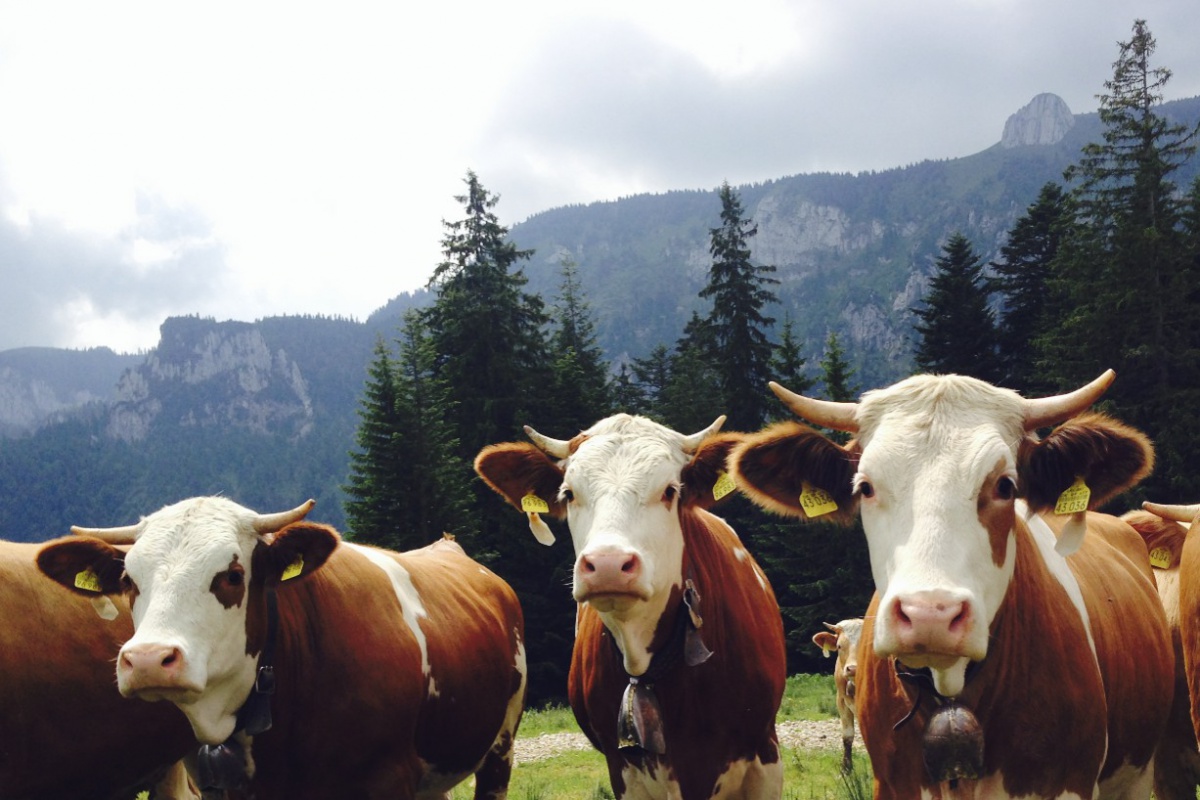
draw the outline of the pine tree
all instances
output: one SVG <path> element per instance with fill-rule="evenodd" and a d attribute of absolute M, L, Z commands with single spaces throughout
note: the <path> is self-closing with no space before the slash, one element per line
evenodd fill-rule
<path fill-rule="evenodd" d="M 858 399 L 859 387 L 851 384 L 853 371 L 846 359 L 844 350 L 835 331 L 830 331 L 826 343 L 825 353 L 820 363 L 822 371 L 822 382 L 825 388 L 825 399 L 836 402 L 853 402 Z M 851 437 L 846 432 L 821 429 L 833 440 L 843 444 Z"/>
<path fill-rule="evenodd" d="M 636 376 L 628 363 L 622 363 L 612 383 L 611 389 L 614 411 L 619 412 L 642 415 L 647 414 L 649 410 L 646 396 L 637 382 Z"/>
<path fill-rule="evenodd" d="M 610 387 L 606 377 L 606 367 L 600 349 L 596 344 L 595 327 L 580 285 L 576 265 L 570 258 L 564 258 L 561 263 L 563 281 L 560 295 L 553 314 L 554 329 L 550 339 L 553 362 L 552 418 L 563 431 L 582 430 L 611 413 Z"/>
<path fill-rule="evenodd" d="M 807 359 L 802 355 L 802 342 L 796 338 L 793 320 L 789 314 L 785 316 L 780 331 L 780 340 L 774 349 L 770 363 L 771 379 L 797 393 L 808 393 L 816 383 L 806 372 Z"/>
<path fill-rule="evenodd" d="M 376 342 L 359 410 L 360 424 L 356 434 L 357 449 L 350 453 L 350 473 L 343 489 L 346 495 L 344 506 L 349 538 L 383 545 L 394 544 L 391 539 L 403 502 L 403 489 L 394 479 L 402 471 L 403 457 L 401 439 L 403 427 L 397 394 L 394 361 L 381 336 Z"/>
<path fill-rule="evenodd" d="M 705 428 L 722 414 L 727 414 L 727 408 L 723 405 L 721 374 L 714 365 L 712 355 L 716 346 L 712 328 L 708 321 L 694 312 L 668 363 L 667 379 L 653 413 L 668 427 L 688 433 Z M 729 431 L 735 429 L 727 419 L 725 426 Z"/>
<path fill-rule="evenodd" d="M 854 372 L 845 358 L 845 352 L 835 331 L 830 331 L 826 341 L 825 354 L 819 363 L 822 371 L 822 382 L 825 388 L 825 399 L 837 402 L 852 402 L 857 400 L 859 388 L 850 383 Z"/>
<path fill-rule="evenodd" d="M 1150 65 L 1156 44 L 1144 20 L 1135 20 L 1130 41 L 1119 43 L 1119 57 L 1099 102 L 1104 141 L 1085 146 L 1079 162 L 1066 172 L 1079 215 L 1071 235 L 1064 238 L 1053 266 L 1052 288 L 1067 299 L 1066 312 L 1041 342 L 1049 356 L 1042 361 L 1046 381 L 1063 389 L 1076 387 L 1111 366 L 1119 376 L 1105 399 L 1124 419 L 1147 432 L 1157 445 L 1158 469 L 1142 486 L 1150 497 L 1185 488 L 1200 493 L 1200 474 L 1190 463 L 1197 448 L 1196 427 L 1179 412 L 1194 393 L 1194 366 L 1200 355 L 1200 342 L 1188 321 L 1194 316 L 1198 282 L 1186 248 L 1186 196 L 1179 193 L 1170 177 L 1195 153 L 1197 130 L 1173 123 L 1156 112 L 1171 71 Z"/>
<path fill-rule="evenodd" d="M 460 455 L 469 460 L 486 444 L 511 439 L 528 419 L 544 413 L 550 370 L 542 330 L 547 321 L 542 300 L 523 291 L 528 279 L 516 265 L 532 256 L 532 251 L 520 250 L 507 239 L 508 230 L 500 224 L 493 210 L 499 200 L 481 185 L 473 171 L 466 174 L 467 193 L 454 198 L 464 205 L 465 219 L 444 223 L 443 260 L 436 268 L 430 282 L 438 297 L 424 317 L 438 356 L 437 374 L 452 388 L 457 405 L 452 417 L 460 443 Z M 482 489 L 481 496 L 493 494 Z"/>
<path fill-rule="evenodd" d="M 410 549 L 437 541 L 444 533 L 461 534 L 478 526 L 471 512 L 470 466 L 458 453 L 458 441 L 449 417 L 455 405 L 450 388 L 435 372 L 437 355 L 419 312 L 410 311 L 405 314 L 399 357 L 396 366 L 396 379 L 403 429 L 400 435 L 402 462 L 396 488 L 403 496 L 403 515 L 400 521 L 400 549 Z"/>
<path fill-rule="evenodd" d="M 429 284 L 438 296 L 424 316 L 437 357 L 434 375 L 451 389 L 455 405 L 448 413 L 458 444 L 458 455 L 468 464 L 485 445 L 524 438 L 523 423 L 560 437 L 551 399 L 553 369 L 543 331 L 549 322 L 541 298 L 523 290 L 528 280 L 517 266 L 533 254 L 515 247 L 493 210 L 500 199 L 487 191 L 472 171 L 466 176 L 467 193 L 455 198 L 464 205 L 465 218 L 444 223 L 443 260 L 436 268 Z M 469 555 L 494 569 L 519 595 L 525 614 L 531 703 L 544 702 L 547 697 L 561 697 L 569 663 L 574 604 L 564 585 L 569 584 L 569 549 L 543 547 L 534 540 L 523 517 L 512 510 L 480 481 L 474 481 L 473 507 L 478 519 L 478 529 L 457 538 Z"/>
<path fill-rule="evenodd" d="M 671 354 L 666 344 L 659 344 L 646 357 L 632 360 L 632 369 L 643 403 L 641 412 L 661 422 L 663 418 L 657 411 L 664 405 L 671 377 Z"/>
<path fill-rule="evenodd" d="M 1050 299 L 1048 285 L 1051 267 L 1066 229 L 1072 219 L 1067 196 L 1060 185 L 1050 182 L 1043 186 L 1036 200 L 1016 222 L 1000 252 L 1000 259 L 991 264 L 994 276 L 991 285 L 1004 299 L 997 326 L 997 336 L 1002 373 L 1000 383 L 1029 396 L 1049 394 L 1052 388 L 1035 383 L 1034 378 L 1038 356 L 1033 344 L 1051 325 L 1048 312 L 1061 306 Z"/>
<path fill-rule="evenodd" d="M 915 357 L 917 366 L 927 372 L 968 375 L 992 382 L 1000 380 L 994 316 L 988 305 L 988 287 L 980 257 L 974 251 L 969 241 L 959 233 L 953 233 L 943 247 L 943 255 L 938 258 L 924 307 L 913 311 L 920 320 L 915 327 L 921 338 Z"/>
<path fill-rule="evenodd" d="M 763 390 L 771 376 L 772 345 L 765 332 L 774 324 L 774 319 L 764 314 L 763 309 L 778 298 L 767 287 L 779 281 L 769 276 L 776 271 L 774 266 L 757 266 L 752 263 L 749 241 L 757 232 L 757 227 L 745 217 L 739 195 L 725 181 L 718 192 L 722 205 L 721 226 L 710 230 L 710 252 L 712 259 L 707 286 L 700 293 L 700 298 L 712 299 L 712 309 L 707 318 L 706 332 L 713 349 L 705 354 L 717 376 L 720 394 L 717 404 L 728 417 L 726 427 L 731 430 L 756 431 L 768 417 L 769 398 Z"/>

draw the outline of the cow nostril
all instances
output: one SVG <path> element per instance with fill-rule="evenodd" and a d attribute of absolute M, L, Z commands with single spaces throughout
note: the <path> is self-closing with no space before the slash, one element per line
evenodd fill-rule
<path fill-rule="evenodd" d="M 162 666 L 167 667 L 173 666 L 178 660 L 178 650 L 172 650 L 167 656 L 162 659 Z"/>
<path fill-rule="evenodd" d="M 632 557 L 625 561 L 622 565 L 620 570 L 624 573 L 629 573 L 633 572 L 636 568 L 636 558 Z"/>

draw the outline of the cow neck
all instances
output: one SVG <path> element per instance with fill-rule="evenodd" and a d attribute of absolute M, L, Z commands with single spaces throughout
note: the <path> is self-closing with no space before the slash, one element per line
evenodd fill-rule
<path fill-rule="evenodd" d="M 671 634 L 664 646 L 654 653 L 646 671 L 637 677 L 626 673 L 628 681 L 618 712 L 617 734 L 619 748 L 637 748 L 647 752 L 660 755 L 666 752 L 665 736 L 663 730 L 661 708 L 652 686 L 681 664 L 689 667 L 698 665 L 708 660 L 712 654 L 703 641 L 700 630 L 704 622 L 700 612 L 700 595 L 693 580 L 691 576 L 685 580 L 684 589 L 676 612 Z M 614 637 L 610 637 L 624 670 L 622 655 Z"/>
<path fill-rule="evenodd" d="M 272 724 L 271 698 L 275 690 L 274 662 L 279 623 L 278 602 L 274 586 L 268 586 L 263 590 L 266 609 L 266 631 L 262 649 L 259 655 L 255 681 L 247 698 L 237 713 L 235 730 L 224 742 L 218 745 L 201 745 L 197 754 L 197 777 L 201 790 L 230 790 L 244 785 L 248 779 L 246 751 L 251 737 L 269 730 Z"/>

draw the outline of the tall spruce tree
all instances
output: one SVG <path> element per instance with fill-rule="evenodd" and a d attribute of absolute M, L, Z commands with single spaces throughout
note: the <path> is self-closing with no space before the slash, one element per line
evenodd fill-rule
<path fill-rule="evenodd" d="M 518 265 L 533 253 L 516 247 L 493 211 L 500 198 L 486 191 L 473 171 L 466 174 L 466 193 L 455 198 L 465 207 L 463 219 L 444 223 L 443 261 L 436 267 L 430 285 L 437 297 L 424 316 L 437 357 L 435 375 L 451 388 L 456 406 L 449 413 L 459 442 L 458 452 L 468 464 L 485 445 L 524 438 L 521 426 L 527 423 L 551 435 L 561 436 L 551 400 L 552 365 L 543 331 L 549 322 L 541 298 L 524 290 L 527 280 Z M 561 697 L 569 664 L 574 605 L 568 590 L 570 556 L 559 547 L 549 549 L 535 542 L 522 515 L 513 512 L 498 495 L 475 480 L 474 507 L 478 516 L 478 529 L 458 537 L 468 554 L 488 565 L 515 588 L 525 612 L 530 703 Z"/>
<path fill-rule="evenodd" d="M 405 314 L 396 369 L 397 396 L 403 427 L 401 434 L 402 472 L 395 477 L 404 500 L 399 549 L 410 549 L 436 541 L 445 533 L 461 535 L 475 527 L 476 521 L 472 512 L 471 466 L 458 454 L 458 440 L 450 419 L 456 403 L 450 388 L 435 370 L 437 355 L 419 312 L 411 310 Z"/>
<path fill-rule="evenodd" d="M 552 414 L 555 421 L 565 431 L 582 430 L 611 413 L 613 404 L 610 395 L 611 390 L 602 353 L 596 342 L 595 326 L 579 281 L 577 266 L 569 257 L 561 261 L 562 281 L 560 294 L 552 314 L 553 331 L 550 338 L 553 366 Z"/>
<path fill-rule="evenodd" d="M 795 336 L 794 323 L 790 315 L 785 315 L 780 332 L 780 340 L 773 353 L 771 363 L 772 380 L 794 392 L 802 394 L 809 393 L 815 384 L 814 379 L 808 376 L 805 369 L 808 360 L 802 355 L 802 344 Z M 789 419 L 793 414 L 781 403 L 775 403 L 770 408 L 769 416 L 771 420 Z"/>
<path fill-rule="evenodd" d="M 1004 298 L 997 325 L 997 336 L 1002 376 L 999 383 L 1030 396 L 1050 393 L 1051 388 L 1034 381 L 1039 355 L 1033 344 L 1051 325 L 1050 313 L 1062 307 L 1050 297 L 1049 281 L 1052 263 L 1073 216 L 1069 208 L 1069 199 L 1060 184 L 1049 182 L 1043 186 L 1036 200 L 1016 222 L 1000 252 L 1000 259 L 992 263 L 992 288 Z"/>
<path fill-rule="evenodd" d="M 981 259 L 974 251 L 970 242 L 960 233 L 953 233 L 943 247 L 943 255 L 938 258 L 924 307 L 913 310 L 920 321 L 914 326 L 921 337 L 915 357 L 917 367 L 928 372 L 968 375 L 992 382 L 998 381 L 1001 376 L 999 364 L 994 316 L 988 304 L 989 287 L 985 278 Z"/>
<path fill-rule="evenodd" d="M 403 422 L 398 400 L 393 357 L 380 336 L 376 341 L 358 412 L 360 423 L 355 436 L 357 448 L 350 453 L 349 477 L 343 488 L 346 495 L 344 506 L 349 538 L 383 546 L 396 546 L 400 543 L 394 540 L 395 526 L 402 514 L 405 489 L 396 477 L 402 473 L 404 457 L 402 440 Z"/>
<path fill-rule="evenodd" d="M 669 427 L 685 433 L 690 433 L 706 427 L 722 414 L 727 414 L 727 408 L 723 405 L 722 376 L 712 357 L 716 346 L 711 323 L 694 312 L 669 359 L 666 381 L 653 414 Z M 734 429 L 727 419 L 725 428 Z"/>
<path fill-rule="evenodd" d="M 541 298 L 523 291 L 528 279 L 517 265 L 531 256 L 533 251 L 517 249 L 493 211 L 500 198 L 488 192 L 472 170 L 466 176 L 467 192 L 454 198 L 464 206 L 464 219 L 443 223 L 445 234 L 442 241 L 444 260 L 436 266 L 429 286 L 436 291 L 436 300 L 424 315 L 438 357 L 437 373 L 453 390 L 457 406 L 452 416 L 460 442 L 460 455 L 470 460 L 483 446 L 515 436 L 527 418 L 541 415 L 547 404 L 544 388 L 549 385 L 550 367 L 542 331 L 548 321 Z M 482 489 L 481 497 L 494 494 Z"/>
<path fill-rule="evenodd" d="M 752 264 L 749 241 L 757 232 L 757 226 L 747 219 L 738 194 L 726 181 L 717 192 L 722 205 L 720 226 L 710 230 L 710 252 L 712 259 L 708 283 L 699 296 L 712 302 L 705 333 L 713 349 L 705 355 L 717 375 L 720 395 L 717 405 L 728 417 L 726 427 L 731 430 L 756 431 L 767 418 L 770 401 L 764 388 L 770 378 L 773 346 L 765 333 L 775 322 L 763 312 L 766 305 L 777 302 L 777 297 L 768 287 L 779 282 L 771 276 L 776 267 Z"/>
<path fill-rule="evenodd" d="M 819 363 L 821 367 L 825 398 L 835 402 L 852 402 L 858 400 L 859 387 L 851 383 L 854 371 L 845 356 L 845 351 L 836 332 L 831 330 L 826 339 L 824 355 Z"/>
<path fill-rule="evenodd" d="M 1200 344 L 1189 326 L 1176 324 L 1193 316 L 1197 278 L 1186 253 L 1184 211 L 1186 200 L 1170 178 L 1196 150 L 1197 129 L 1175 124 L 1157 111 L 1171 71 L 1151 65 L 1156 43 L 1143 19 L 1134 22 L 1131 39 L 1120 43 L 1113 74 L 1099 98 L 1104 141 L 1085 145 L 1079 162 L 1066 171 L 1079 217 L 1071 235 L 1064 238 L 1053 266 L 1052 286 L 1068 300 L 1058 325 L 1040 338 L 1047 355 L 1042 363 L 1047 383 L 1071 389 L 1111 366 L 1119 377 L 1105 398 L 1123 418 L 1146 431 L 1157 444 L 1160 468 L 1142 485 L 1148 494 L 1162 496 L 1175 491 L 1200 492 L 1200 464 L 1192 463 L 1200 449 L 1195 426 L 1183 421 L 1178 411 L 1196 391 L 1190 380 Z"/>

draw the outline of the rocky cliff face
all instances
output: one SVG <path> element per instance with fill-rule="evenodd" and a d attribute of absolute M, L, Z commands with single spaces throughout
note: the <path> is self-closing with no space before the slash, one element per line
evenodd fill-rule
<path fill-rule="evenodd" d="M 88 350 L 66 350 L 30 347 L 0 352 L 0 437 L 25 435 L 54 420 L 89 405 L 108 402 L 113 399 L 117 382 L 122 371 L 140 362 L 139 356 L 117 354 L 105 347 Z"/>
<path fill-rule="evenodd" d="M 269 346 L 261 330 L 251 324 L 231 322 L 222 323 L 188 318 L 168 320 L 163 326 L 160 346 L 137 368 L 126 373 L 118 386 L 118 398 L 109 415 L 108 435 L 128 441 L 143 440 L 155 424 L 189 427 L 222 426 L 241 428 L 257 433 L 283 432 L 297 439 L 312 431 L 313 405 L 305 375 L 285 349 Z"/>
<path fill-rule="evenodd" d="M 1075 124 L 1075 119 L 1067 105 L 1059 96 L 1049 93 L 1044 93 L 1036 96 L 1025 106 L 1009 117 L 1004 128 L 1001 141 L 1002 147 L 1007 148 L 1031 145 L 1046 145 L 1058 143 Z"/>

